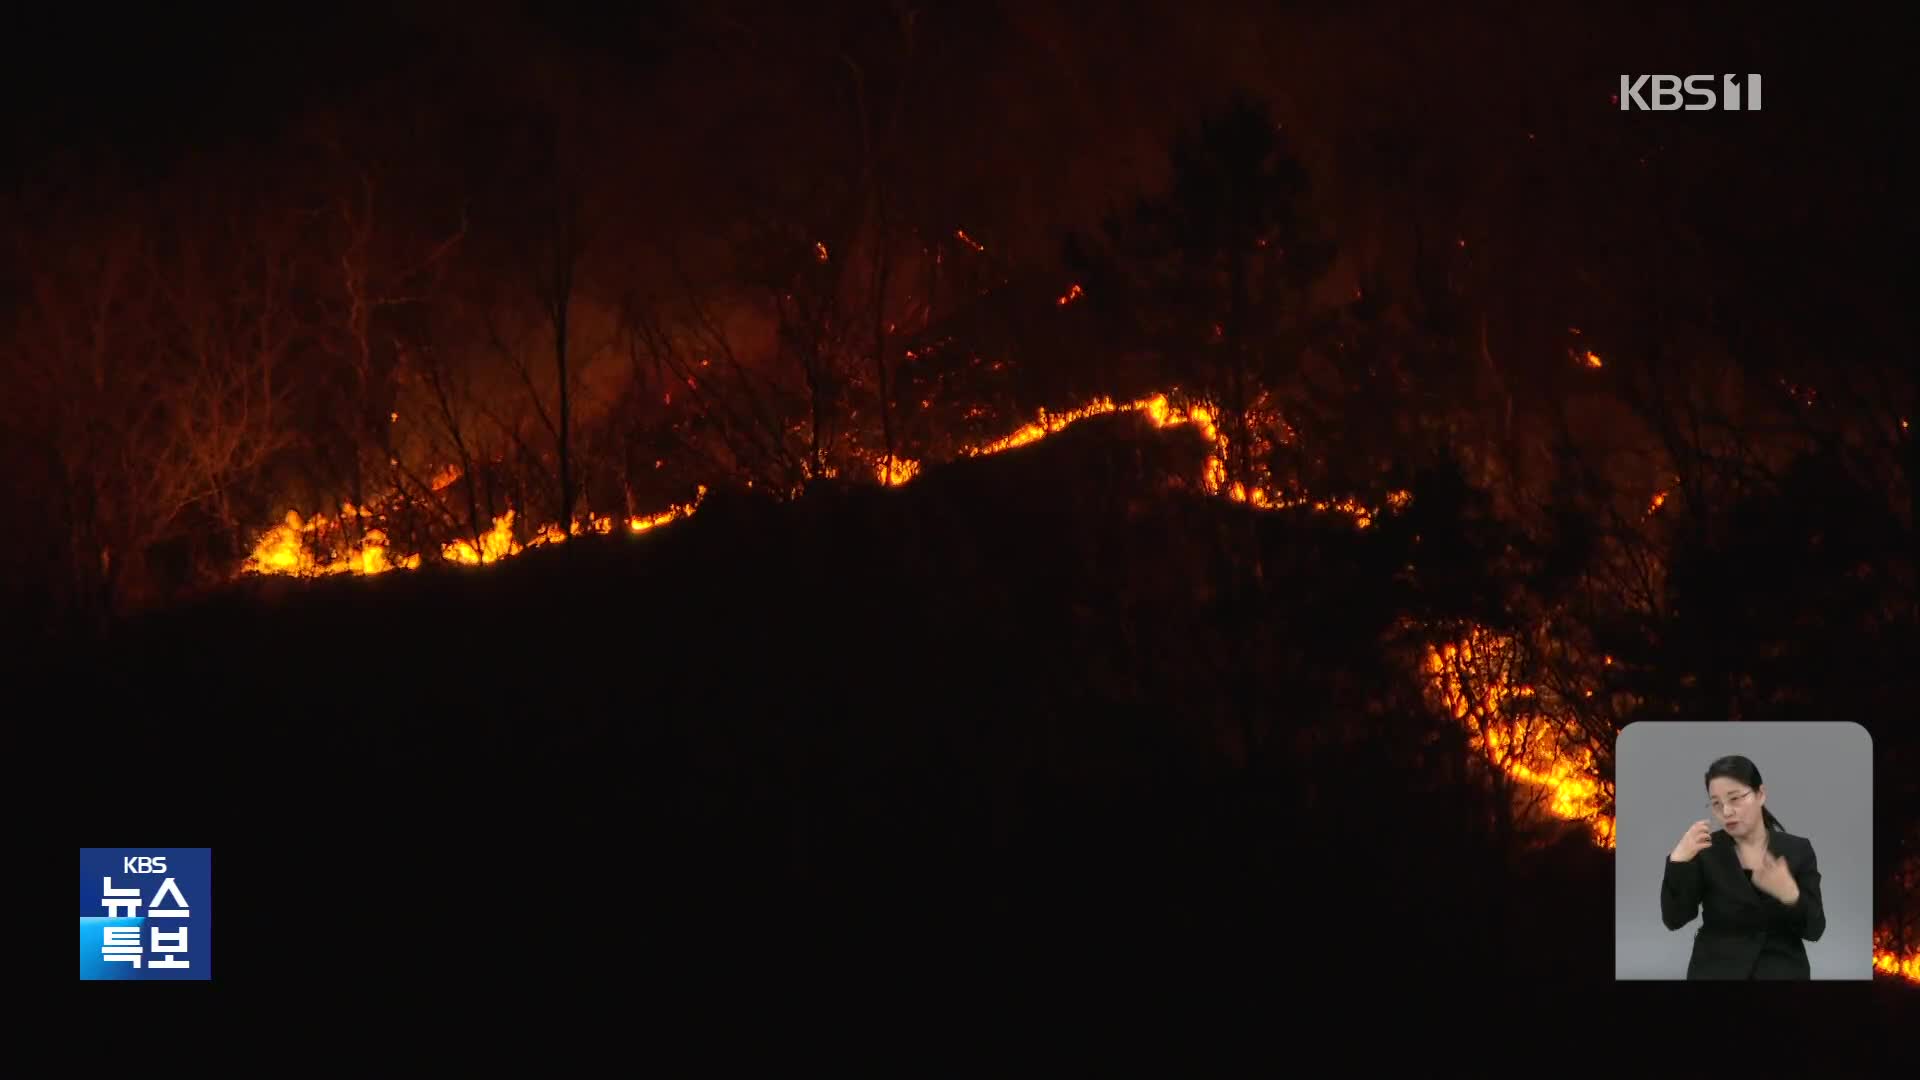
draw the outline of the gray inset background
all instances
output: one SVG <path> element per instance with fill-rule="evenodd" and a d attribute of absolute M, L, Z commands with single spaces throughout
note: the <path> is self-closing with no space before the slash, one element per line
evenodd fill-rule
<path fill-rule="evenodd" d="M 1628 724 L 1616 741 L 1616 979 L 1684 979 L 1699 917 L 1673 932 L 1661 922 L 1659 900 L 1665 858 L 1691 823 L 1705 818 L 1716 831 L 1721 827 L 1708 811 L 1703 774 L 1716 757 L 1738 754 L 1750 758 L 1762 774 L 1768 805 L 1787 832 L 1808 838 L 1818 859 L 1827 928 L 1820 941 L 1806 943 L 1813 980 L 1872 979 L 1872 751 L 1870 734 L 1853 722 L 1645 722 Z"/>

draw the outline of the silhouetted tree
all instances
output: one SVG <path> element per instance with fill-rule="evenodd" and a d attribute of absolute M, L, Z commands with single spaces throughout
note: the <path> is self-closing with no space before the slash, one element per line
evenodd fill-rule
<path fill-rule="evenodd" d="M 330 375 L 340 375 L 338 436 L 313 449 L 322 456 L 346 456 L 346 498 L 361 507 L 382 496 L 406 490 L 403 459 L 394 439 L 405 356 L 420 353 L 425 322 L 448 270 L 469 230 L 464 205 L 423 206 L 417 200 L 437 197 L 454 204 L 455 193 L 408 191 L 391 178 L 401 172 L 396 163 L 372 159 L 381 146 L 356 146 L 339 116 L 316 119 L 311 135 L 319 159 L 320 195 L 325 204 L 311 242 L 315 332 Z M 430 231 L 429 219 L 450 219 L 443 229 Z M 387 477 L 391 482 L 370 486 L 373 476 Z M 410 429 L 421 418 L 407 416 Z"/>
<path fill-rule="evenodd" d="M 289 404 L 299 381 L 298 359 L 312 341 L 302 305 L 300 216 L 255 193 L 237 196 L 204 174 L 140 197 L 109 187 L 110 209 L 75 198 L 40 207 L 16 236 L 31 268 L 23 305 L 6 341 L 10 410 L 24 430 L 39 432 L 56 468 L 57 528 L 70 538 L 64 574 L 79 612 L 108 613 L 158 598 L 186 581 L 157 579 L 148 564 L 159 546 L 212 539 L 222 558 L 237 559 L 243 512 L 250 516 L 260 470 L 296 438 Z"/>
<path fill-rule="evenodd" d="M 1301 358 L 1318 333 L 1319 318 L 1308 305 L 1307 290 L 1331 265 L 1332 245 L 1307 202 L 1308 178 L 1266 106 L 1240 97 L 1177 137 L 1172 153 L 1171 189 L 1108 221 L 1098 238 L 1074 237 L 1069 244 L 1069 263 L 1087 278 L 1087 293 L 1103 310 L 1125 319 L 1184 389 L 1220 403 L 1228 442 L 1227 478 L 1230 483 L 1252 483 L 1258 442 L 1272 441 L 1284 419 L 1283 396 L 1299 379 Z"/>

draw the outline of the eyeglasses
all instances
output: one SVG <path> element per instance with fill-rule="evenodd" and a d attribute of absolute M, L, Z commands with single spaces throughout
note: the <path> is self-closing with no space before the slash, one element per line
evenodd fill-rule
<path fill-rule="evenodd" d="M 1715 800 L 1710 800 L 1707 805 L 1709 810 L 1715 814 L 1722 814 L 1724 809 L 1740 805 L 1754 793 L 1750 790 L 1729 796 L 1723 804 Z"/>

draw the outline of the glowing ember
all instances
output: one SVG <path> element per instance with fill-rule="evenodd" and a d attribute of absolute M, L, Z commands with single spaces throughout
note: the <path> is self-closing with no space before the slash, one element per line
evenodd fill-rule
<path fill-rule="evenodd" d="M 977 252 L 984 252 L 984 246 L 979 243 L 969 236 L 964 229 L 956 229 L 955 233 L 955 237 L 974 251 Z"/>
<path fill-rule="evenodd" d="M 1588 351 L 1584 353 L 1583 362 L 1588 368 L 1597 369 L 1603 367 L 1603 363 L 1600 357 L 1594 351 Z"/>
<path fill-rule="evenodd" d="M 1064 306 L 1078 299 L 1084 295 L 1082 288 L 1078 283 L 1072 284 L 1067 292 L 1058 298 L 1056 302 L 1058 306 Z"/>
<path fill-rule="evenodd" d="M 814 246 L 817 261 L 824 263 L 829 260 L 829 253 L 827 247 L 823 242 L 817 242 Z"/>

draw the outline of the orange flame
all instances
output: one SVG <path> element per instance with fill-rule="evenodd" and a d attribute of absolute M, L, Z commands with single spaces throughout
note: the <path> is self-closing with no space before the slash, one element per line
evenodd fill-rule
<path fill-rule="evenodd" d="M 467 539 L 458 539 L 442 546 L 442 556 L 445 561 L 467 565 L 486 565 L 520 553 L 523 547 L 513 538 L 512 524 L 515 514 L 510 508 L 502 515 L 494 519 L 492 528 L 477 538 L 477 544 Z"/>
<path fill-rule="evenodd" d="M 1891 950 L 1876 948 L 1873 955 L 1873 964 L 1876 971 L 1900 977 L 1912 982 L 1920 983 L 1920 949 L 1911 951 L 1903 958 Z"/>
<path fill-rule="evenodd" d="M 1034 443 L 1083 419 L 1122 411 L 1139 412 L 1158 428 L 1192 424 L 1214 449 L 1201 480 L 1206 491 L 1264 510 L 1303 507 L 1350 516 L 1359 528 L 1368 528 L 1381 512 L 1350 499 L 1322 500 L 1237 483 L 1228 489 L 1225 480 L 1226 440 L 1215 423 L 1212 411 L 1200 402 L 1178 409 L 1164 392 L 1121 404 L 1104 397 L 1063 413 L 1041 410 L 1035 420 L 1000 438 L 961 451 L 964 456 L 986 456 Z M 320 515 L 306 522 L 290 512 L 286 523 L 263 532 L 242 573 L 317 576 L 342 573 L 371 574 L 393 569 L 416 569 L 423 563 L 420 554 L 393 554 L 385 531 L 370 529 L 355 544 L 338 541 L 339 554 L 323 560 L 312 552 L 317 547 L 333 548 L 334 522 Z M 528 548 L 558 543 L 587 531 L 605 534 L 613 530 L 613 519 L 591 513 L 563 529 L 556 522 L 538 526 L 524 545 L 514 537 L 514 511 L 508 510 L 481 537 L 456 539 L 441 546 L 441 560 L 464 565 L 487 565 L 518 554 Z M 887 486 L 906 485 L 921 474 L 921 462 L 897 457 L 890 462 L 872 461 L 873 476 Z M 628 518 L 629 532 L 643 532 L 691 515 L 707 491 L 702 485 L 694 502 L 649 516 Z M 429 482 L 436 492 L 456 482 L 463 474 L 458 466 L 444 466 Z M 1395 491 L 1386 498 L 1390 510 L 1404 509 L 1410 495 Z M 345 507 L 345 516 L 372 517 L 365 508 Z M 955 234 L 971 243 L 962 230 Z"/>
<path fill-rule="evenodd" d="M 290 510 L 282 524 L 265 531 L 242 567 L 244 573 L 313 577 L 347 574 L 373 575 L 393 569 L 416 569 L 420 564 L 419 555 L 392 555 L 388 532 L 379 528 L 368 529 L 355 540 L 346 537 L 343 523 L 348 518 L 363 519 L 373 516 L 369 511 L 345 503 L 338 519 L 319 514 L 305 520 Z M 315 552 L 328 552 L 331 557 L 324 558 Z"/>
<path fill-rule="evenodd" d="M 1568 726 L 1554 718 L 1544 699 L 1532 688 L 1512 681 L 1518 673 L 1513 640 L 1476 626 L 1457 642 L 1427 649 L 1428 690 L 1435 703 L 1468 728 L 1470 748 L 1536 793 L 1541 806 L 1556 818 L 1584 823 L 1595 844 L 1607 849 L 1616 849 L 1615 820 L 1601 809 L 1604 792 L 1591 751 L 1568 740 Z M 1920 984 L 1920 947 L 1897 951 L 1889 933 L 1876 933 L 1873 963 L 1876 971 Z M 1614 658 L 1606 656 L 1603 664 L 1611 666 Z"/>
<path fill-rule="evenodd" d="M 1569 726 L 1555 716 L 1535 689 L 1518 682 L 1517 646 L 1510 638 L 1473 626 L 1460 641 L 1426 650 L 1426 688 L 1435 704 L 1468 728 L 1470 748 L 1539 795 L 1539 805 L 1555 817 L 1583 823 L 1594 842 L 1607 849 L 1615 848 L 1614 818 L 1601 811 L 1603 789 L 1592 753 L 1571 740 Z M 1034 443 L 1082 419 L 1122 411 L 1139 412 L 1158 428 L 1192 424 L 1212 448 L 1202 480 L 1207 491 L 1262 510 L 1303 507 L 1350 516 L 1359 528 L 1367 528 L 1381 513 L 1350 499 L 1328 500 L 1276 493 L 1262 487 L 1225 483 L 1226 441 L 1204 403 L 1177 409 L 1165 393 L 1123 404 L 1104 397 L 1067 412 L 1041 411 L 1035 420 L 1000 438 L 962 451 L 965 456 L 984 456 Z M 396 568 L 415 569 L 421 565 L 420 555 L 391 555 L 387 533 L 375 527 L 325 561 L 311 553 L 313 547 L 331 547 L 337 521 L 318 515 L 305 521 L 290 511 L 284 523 L 264 532 L 243 570 L 248 573 L 311 576 L 344 573 L 373 574 Z M 511 509 L 474 543 L 463 538 L 442 546 L 444 560 L 469 565 L 491 564 L 524 550 L 513 538 Z M 1879 934 L 1874 953 L 1875 970 L 1920 983 L 1920 948 L 1899 953 Z M 525 547 L 556 543 L 587 531 L 611 533 L 613 519 L 591 514 L 564 531 L 551 524 L 539 528 Z M 631 533 L 645 532 L 692 515 L 708 491 L 700 485 L 695 501 L 649 516 L 628 518 Z M 898 458 L 872 462 L 877 481 L 892 486 L 906 484 L 921 474 L 918 461 Z M 1412 501 L 1408 491 L 1391 491 L 1384 497 L 1388 512 L 1403 511 Z M 433 478 L 436 491 L 459 479 L 459 469 L 450 466 Z M 346 505 L 341 518 L 370 518 L 370 510 Z M 1667 498 L 1664 491 L 1655 495 L 1648 512 L 1657 511 Z M 1598 356 L 1588 351 L 1587 367 L 1601 367 Z M 963 231 L 955 236 L 982 251 Z"/>
<path fill-rule="evenodd" d="M 920 463 L 914 460 L 896 457 L 874 463 L 876 479 L 882 484 L 888 486 L 900 486 L 906 484 L 918 475 L 920 468 Z"/>
<path fill-rule="evenodd" d="M 1514 682 L 1520 675 L 1516 643 L 1509 638 L 1475 626 L 1460 641 L 1427 650 L 1428 693 L 1438 706 L 1468 728 L 1470 748 L 1540 795 L 1540 804 L 1556 818 L 1584 822 L 1596 843 L 1608 849 L 1615 847 L 1614 821 L 1601 810 L 1603 790 L 1592 751 L 1571 742 L 1568 725 L 1550 715 L 1534 688 Z"/>
<path fill-rule="evenodd" d="M 1920 946 L 1899 947 L 1901 943 L 1891 929 L 1883 928 L 1875 931 L 1873 945 L 1873 967 L 1878 972 L 1920 984 Z M 1906 861 L 1907 871 L 1903 876 L 1903 883 L 1910 889 L 1920 883 L 1920 860 L 1910 859 Z"/>
<path fill-rule="evenodd" d="M 704 484 L 696 488 L 696 497 L 693 502 L 672 507 L 666 511 L 647 517 L 631 517 L 628 522 L 628 530 L 633 533 L 645 532 L 692 515 L 706 495 L 708 490 Z"/>
<path fill-rule="evenodd" d="M 1359 528 L 1368 528 L 1381 512 L 1350 499 L 1320 500 L 1304 494 L 1287 495 L 1271 489 L 1226 481 L 1226 440 L 1215 423 L 1211 409 L 1196 403 L 1183 410 L 1176 409 L 1164 392 L 1122 404 L 1104 396 L 1074 410 L 1058 413 L 1041 410 L 1035 420 L 1010 434 L 962 452 L 967 456 L 984 456 L 1032 444 L 1085 418 L 1125 411 L 1142 413 L 1157 427 L 1171 427 L 1191 423 L 1215 450 L 1206 463 L 1202 479 L 1204 490 L 1259 509 L 1279 510 L 1306 507 L 1318 512 L 1337 512 L 1351 517 Z M 1406 491 L 1394 491 L 1387 496 L 1389 509 L 1403 510 L 1412 498 Z"/>

